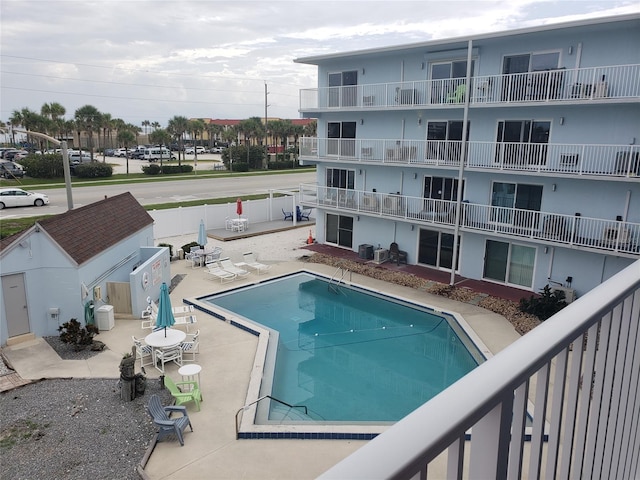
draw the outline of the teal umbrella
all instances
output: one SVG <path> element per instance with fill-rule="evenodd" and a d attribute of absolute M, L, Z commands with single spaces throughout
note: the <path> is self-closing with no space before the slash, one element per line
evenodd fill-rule
<path fill-rule="evenodd" d="M 203 220 L 201 220 L 199 228 L 198 239 L 197 241 L 201 248 L 205 248 L 204 247 L 207 243 L 207 233 L 206 235 L 205 225 Z"/>
<path fill-rule="evenodd" d="M 172 310 L 171 301 L 169 296 L 168 287 L 164 281 L 161 286 L 160 291 L 156 324 L 156 328 L 164 328 L 166 338 L 166 328 L 174 326 L 175 320 Z"/>

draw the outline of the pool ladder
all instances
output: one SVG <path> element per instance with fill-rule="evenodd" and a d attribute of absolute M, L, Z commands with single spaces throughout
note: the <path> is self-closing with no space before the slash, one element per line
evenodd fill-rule
<path fill-rule="evenodd" d="M 265 399 L 269 399 L 280 404 L 285 406 L 291 409 L 299 409 L 303 410 L 304 414 L 308 416 L 308 408 L 304 405 L 292 405 L 269 395 L 265 395 L 245 405 L 236 412 L 235 418 L 235 422 L 236 440 L 239 439 L 239 428 L 240 430 L 239 421 L 239 415 L 253 405 L 260 402 Z"/>
<path fill-rule="evenodd" d="M 340 265 L 331 278 L 328 284 L 328 290 L 333 292 L 337 294 L 341 293 L 346 296 L 346 294 L 343 290 L 338 288 L 339 284 L 344 282 L 345 277 L 349 274 L 349 280 L 351 283 L 351 271 L 341 266 Z"/>

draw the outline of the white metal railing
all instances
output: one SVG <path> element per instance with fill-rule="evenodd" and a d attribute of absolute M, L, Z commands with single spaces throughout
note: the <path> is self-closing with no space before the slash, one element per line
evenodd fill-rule
<path fill-rule="evenodd" d="M 639 330 L 640 306 L 640 260 L 570 305 L 474 370 L 319 477 L 323 479 L 369 479 L 486 478 L 552 478 L 571 479 L 594 478 L 626 479 L 639 477 L 640 440 L 640 401 L 638 397 L 640 366 Z M 525 426 L 528 414 L 532 415 L 529 442 L 525 439 Z M 534 410 L 526 409 L 530 397 Z"/>
<path fill-rule="evenodd" d="M 627 177 L 640 179 L 640 145 L 566 144 L 556 144 L 468 141 L 467 146 L 465 168 L 471 170 L 489 170 L 519 173 L 525 172 L 572 176 Z M 412 166 L 459 168 L 463 141 L 445 140 L 356 139 L 344 139 L 303 137 L 300 142 L 300 156 L 304 159 L 375 164 L 398 164 Z"/>
<path fill-rule="evenodd" d="M 571 215 L 471 203 L 464 201 L 461 206 L 460 229 L 467 231 L 478 231 L 512 237 L 525 238 L 534 241 L 637 255 L 640 255 L 640 223 L 587 217 L 578 213 Z M 453 228 L 455 225 L 456 201 L 430 199 L 400 195 L 321 186 L 312 184 L 302 184 L 300 188 L 300 201 L 302 205 L 354 213 L 398 219 L 418 225 L 436 224 Z"/>
<path fill-rule="evenodd" d="M 584 102 L 605 99 L 637 99 L 640 95 L 640 64 L 569 69 L 562 68 L 553 70 L 512 74 L 486 75 L 472 77 L 469 91 L 471 105 L 482 104 L 502 104 L 559 101 Z M 304 89 L 300 90 L 300 111 L 309 111 L 324 109 L 355 110 L 424 107 L 450 105 L 462 105 L 465 99 L 466 83 L 464 78 L 425 80 Z"/>

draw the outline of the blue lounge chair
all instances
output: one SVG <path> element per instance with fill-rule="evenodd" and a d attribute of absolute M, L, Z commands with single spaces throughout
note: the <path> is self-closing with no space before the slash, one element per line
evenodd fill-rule
<path fill-rule="evenodd" d="M 282 209 L 282 212 L 284 216 L 284 220 L 292 220 L 293 222 L 293 212 L 287 212 Z"/>

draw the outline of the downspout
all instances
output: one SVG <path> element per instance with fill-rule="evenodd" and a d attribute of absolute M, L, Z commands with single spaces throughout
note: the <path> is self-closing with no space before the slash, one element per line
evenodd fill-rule
<path fill-rule="evenodd" d="M 456 210 L 454 228 L 454 237 L 452 263 L 450 281 L 451 286 L 455 285 L 455 274 L 459 262 L 458 253 L 459 235 L 462 204 L 464 167 L 468 140 L 467 139 L 468 127 L 467 125 L 470 100 L 471 80 L 472 41 L 468 40 L 467 68 L 465 82 L 466 82 L 463 119 L 461 154 L 458 176 L 458 185 L 456 203 Z"/>

